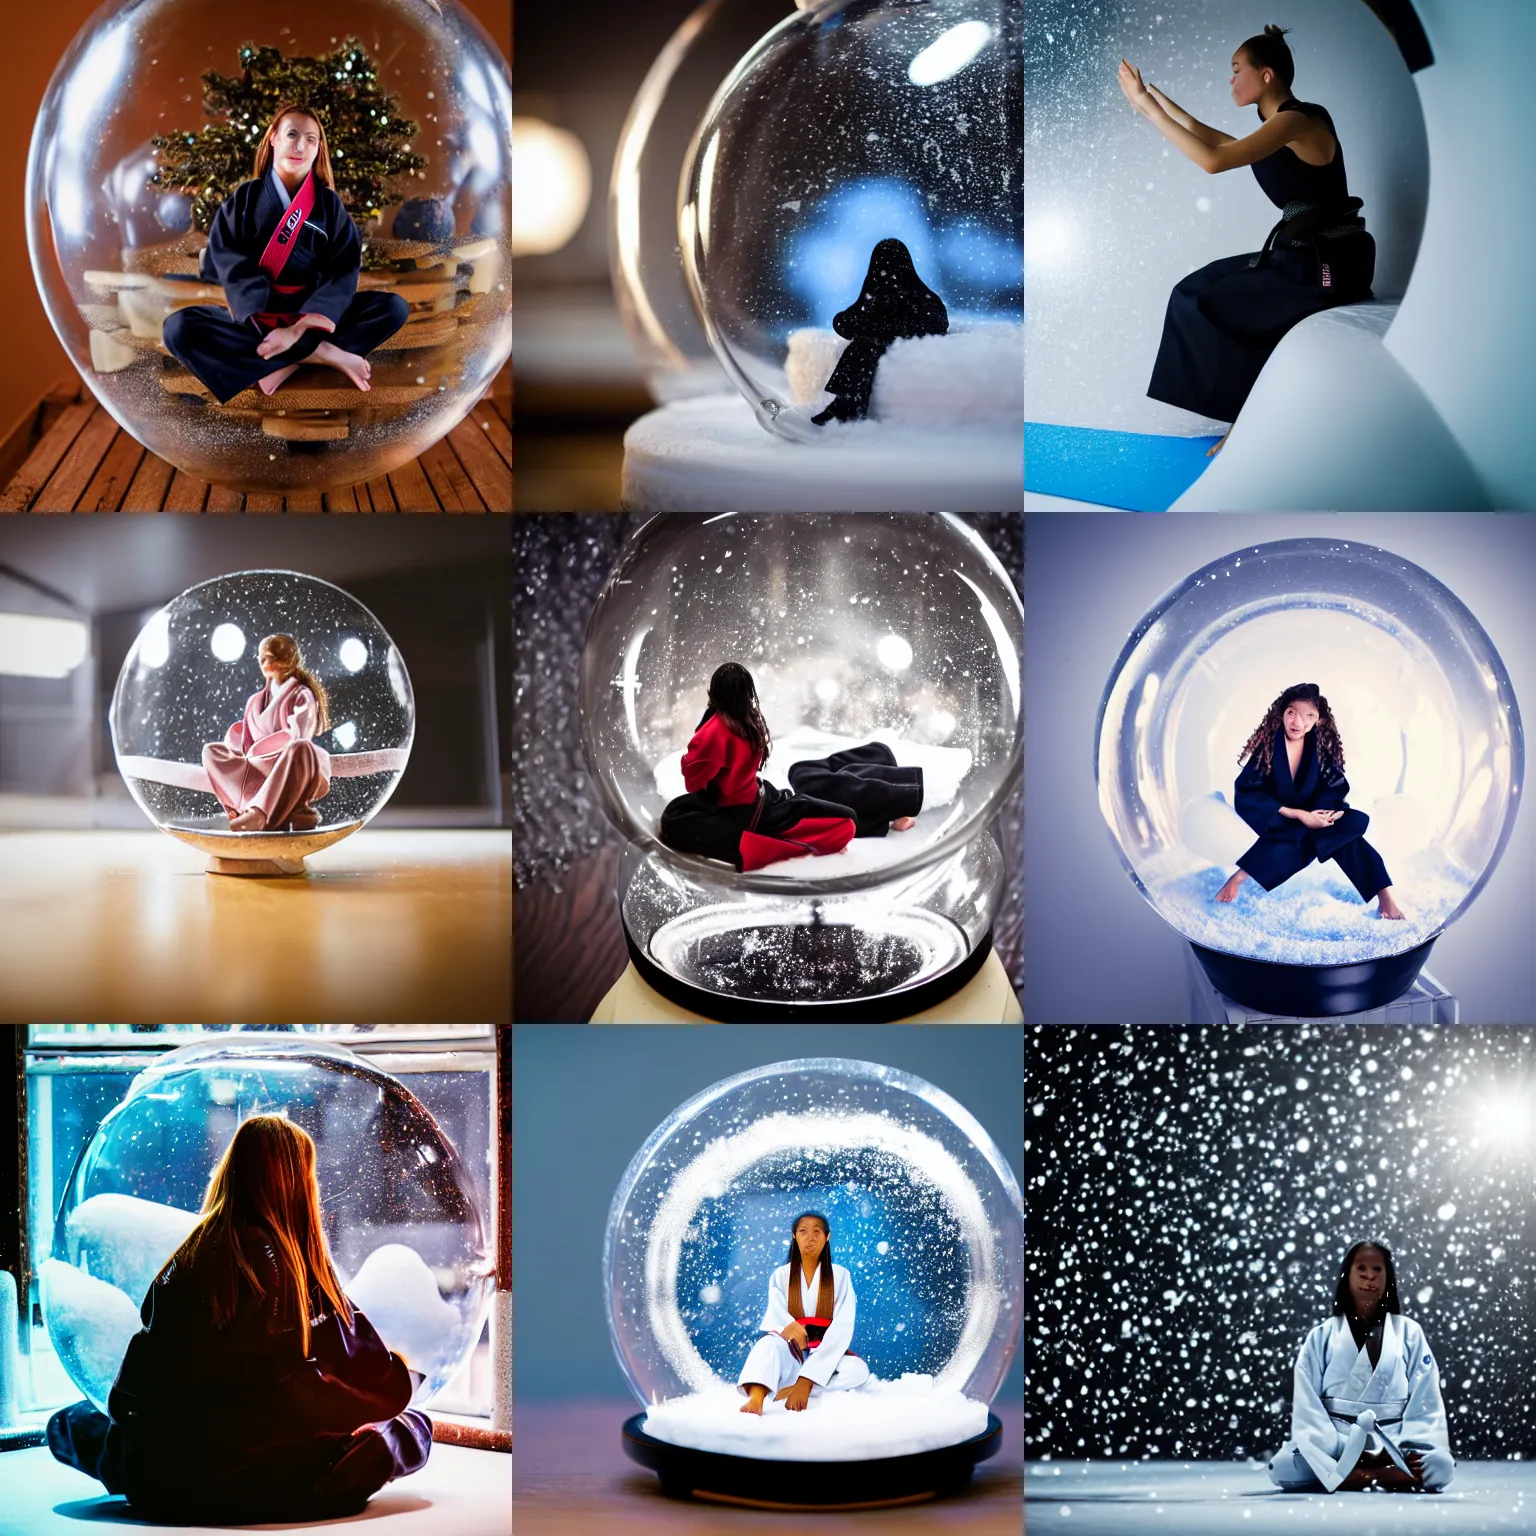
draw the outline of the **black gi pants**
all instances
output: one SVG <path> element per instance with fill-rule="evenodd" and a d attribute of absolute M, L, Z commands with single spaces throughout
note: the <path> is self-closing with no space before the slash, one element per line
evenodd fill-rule
<path fill-rule="evenodd" d="M 801 761 L 791 766 L 787 774 L 795 793 L 844 806 L 856 819 L 858 837 L 886 836 L 892 821 L 904 816 L 917 816 L 922 809 L 924 790 L 922 768 L 898 768 L 892 750 L 883 743 L 874 742 L 830 755 L 826 759 Z"/>
<path fill-rule="evenodd" d="M 1310 831 L 1297 842 L 1261 837 L 1238 859 L 1238 866 L 1267 891 L 1274 890 L 1318 857 L 1314 836 Z M 1361 835 L 1356 834 L 1329 855 L 1344 873 L 1366 903 L 1392 883 L 1380 853 Z M 1335 835 L 1341 831 L 1348 833 L 1357 822 L 1362 834 L 1369 819 L 1364 813 L 1351 809 L 1329 831 Z"/>

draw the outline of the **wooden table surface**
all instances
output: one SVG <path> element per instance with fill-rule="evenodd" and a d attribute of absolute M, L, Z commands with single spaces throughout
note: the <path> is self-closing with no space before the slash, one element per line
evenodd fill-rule
<path fill-rule="evenodd" d="M 510 513 L 512 506 L 511 364 L 468 417 L 441 441 L 390 475 L 340 490 L 297 492 L 289 496 L 241 494 L 197 480 L 152 454 L 121 428 L 78 378 L 58 385 L 0 441 L 0 512 L 138 512 L 223 513 L 334 512 Z"/>
<path fill-rule="evenodd" d="M 993 1407 L 1005 1426 L 1000 1454 L 979 1466 L 966 1493 L 927 1504 L 878 1511 L 818 1514 L 814 1518 L 663 1498 L 657 1476 L 627 1459 L 619 1443 L 622 1424 L 636 1409 L 629 1401 L 531 1403 L 519 1398 L 514 1406 L 513 1503 L 515 1536 L 723 1536 L 786 1536 L 790 1531 L 813 1530 L 819 1536 L 884 1536 L 888 1533 L 963 1532 L 970 1536 L 1020 1536 L 1022 1525 L 1022 1403 L 994 1403 Z"/>

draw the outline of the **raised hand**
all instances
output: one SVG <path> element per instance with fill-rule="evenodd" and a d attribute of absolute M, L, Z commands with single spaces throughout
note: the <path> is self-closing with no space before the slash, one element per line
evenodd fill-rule
<path fill-rule="evenodd" d="M 1143 116 L 1159 106 L 1143 80 L 1140 71 L 1122 58 L 1118 73 L 1118 81 L 1132 108 Z"/>

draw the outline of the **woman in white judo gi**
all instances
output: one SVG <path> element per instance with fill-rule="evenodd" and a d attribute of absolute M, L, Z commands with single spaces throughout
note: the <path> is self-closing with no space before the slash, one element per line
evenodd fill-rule
<path fill-rule="evenodd" d="M 856 1298 L 848 1270 L 832 1262 L 829 1222 L 820 1213 L 807 1212 L 795 1219 L 787 1262 L 770 1276 L 767 1306 L 761 1329 L 739 1377 L 739 1388 L 748 1398 L 740 1411 L 760 1415 L 770 1394 L 792 1412 L 806 1409 L 814 1391 L 855 1389 L 870 1378 L 866 1363 L 850 1352 L 856 1312 Z M 814 1297 L 814 1313 L 806 1312 L 806 1297 Z"/>
<path fill-rule="evenodd" d="M 1332 1318 L 1309 1331 L 1295 1365 L 1291 1438 L 1269 1463 L 1270 1477 L 1288 1493 L 1371 1489 L 1437 1493 L 1450 1482 L 1454 1469 L 1437 1365 L 1420 1325 L 1401 1315 L 1395 1271 L 1390 1251 L 1380 1242 L 1358 1242 L 1347 1251 L 1339 1277 Z"/>

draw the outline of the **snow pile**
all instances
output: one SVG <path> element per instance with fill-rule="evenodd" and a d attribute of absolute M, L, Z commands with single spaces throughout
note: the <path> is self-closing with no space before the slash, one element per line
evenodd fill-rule
<path fill-rule="evenodd" d="M 1004 322 L 969 324 L 958 322 L 945 336 L 926 336 L 895 341 L 879 361 L 870 407 L 872 418 L 880 422 L 927 427 L 1005 427 L 1023 424 L 1023 326 Z M 808 328 L 795 331 L 789 337 L 786 370 L 793 404 L 818 412 L 833 399 L 823 388 L 848 342 L 829 330 Z M 860 424 L 832 424 L 828 432 L 859 430 Z"/>
<path fill-rule="evenodd" d="M 52 1346 L 71 1379 L 103 1410 L 130 1340 L 141 1328 L 139 1305 L 113 1284 L 93 1278 L 64 1261 L 51 1258 L 43 1262 L 40 1273 L 45 1321 Z"/>
<path fill-rule="evenodd" d="M 1272 962 L 1302 965 L 1331 965 L 1355 963 L 1407 952 L 1437 933 L 1469 893 L 1473 881 L 1465 870 L 1436 850 L 1426 849 L 1389 868 L 1397 901 L 1407 917 L 1402 921 L 1380 919 L 1374 898 L 1365 904 L 1334 861 L 1312 864 L 1271 893 L 1251 879 L 1243 883 L 1234 902 L 1221 905 L 1214 899 L 1234 866 L 1212 866 L 1149 889 L 1155 906 L 1186 938 L 1214 950 Z"/>
<path fill-rule="evenodd" d="M 790 1412 L 782 1402 L 767 1401 L 760 1417 L 739 1412 L 745 1399 L 737 1388 L 721 1385 L 651 1407 L 642 1426 L 647 1434 L 670 1443 L 716 1453 L 787 1462 L 865 1460 L 912 1454 L 958 1444 L 985 1432 L 989 1408 L 954 1389 L 936 1389 L 932 1375 L 907 1374 L 889 1383 L 873 1378 L 858 1390 L 814 1391 L 805 1411 Z"/>
<path fill-rule="evenodd" d="M 459 1310 L 443 1298 L 431 1270 L 413 1247 L 391 1242 L 371 1251 L 345 1288 L 346 1294 L 367 1316 L 387 1346 L 424 1374 L 430 1374 L 429 1367 L 458 1353 L 465 1322 Z"/>
<path fill-rule="evenodd" d="M 802 858 L 785 859 L 758 872 L 804 880 L 808 870 L 833 879 L 885 866 L 904 859 L 950 824 L 951 817 L 941 812 L 955 801 L 974 760 L 970 749 L 910 742 L 890 731 L 877 731 L 863 737 L 834 735 L 803 724 L 773 740 L 769 762 L 761 777 L 780 788 L 791 789 L 787 771 L 796 762 L 826 757 L 870 741 L 881 741 L 892 749 L 898 766 L 923 769 L 924 802 L 914 827 L 879 838 L 856 838 L 839 854 L 822 856 L 813 861 Z M 669 801 L 686 793 L 681 767 L 682 751 L 665 756 L 654 768 L 657 791 Z"/>
<path fill-rule="evenodd" d="M 77 1256 L 81 1271 L 117 1287 L 130 1299 L 136 1310 L 159 1272 L 200 1220 L 200 1215 L 169 1205 L 119 1193 L 106 1193 L 89 1197 L 67 1215 L 66 1226 L 72 1250 Z"/>

